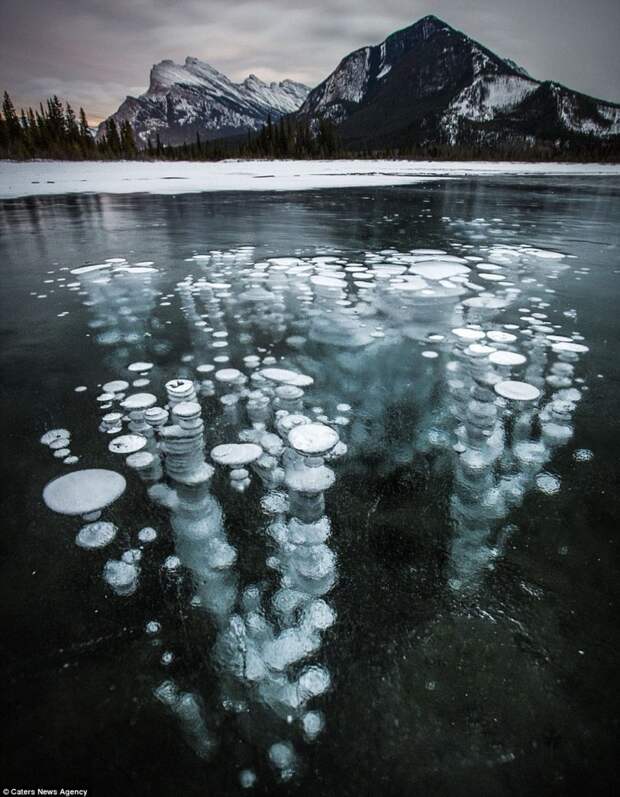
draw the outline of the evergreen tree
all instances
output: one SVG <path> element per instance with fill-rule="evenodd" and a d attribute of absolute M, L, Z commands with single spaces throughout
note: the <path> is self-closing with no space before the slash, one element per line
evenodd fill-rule
<path fill-rule="evenodd" d="M 83 140 L 92 138 L 91 137 L 90 131 L 89 127 L 85 112 L 83 107 L 80 107 L 79 112 L 79 130 L 80 136 Z"/>
<path fill-rule="evenodd" d="M 60 151 L 60 147 L 67 132 L 64 110 L 61 102 L 55 94 L 52 98 L 48 99 L 47 103 L 46 126 L 48 143 L 54 155 Z"/>
<path fill-rule="evenodd" d="M 106 148 L 111 155 L 118 157 L 121 153 L 121 143 L 115 119 L 111 118 L 106 122 Z"/>
<path fill-rule="evenodd" d="M 120 134 L 120 151 L 123 157 L 128 158 L 134 158 L 137 152 L 137 148 L 135 142 L 132 127 L 128 120 L 124 120 L 121 125 Z"/>
<path fill-rule="evenodd" d="M 70 140 L 75 140 L 76 142 L 79 138 L 79 129 L 75 113 L 69 103 L 67 103 L 65 113 L 65 126 L 66 132 Z"/>
<path fill-rule="evenodd" d="M 4 118 L 4 123 L 6 142 L 8 157 L 21 157 L 23 144 L 22 132 L 19 120 L 13 103 L 7 91 L 5 91 L 2 106 L 2 111 Z"/>
<path fill-rule="evenodd" d="M 0 157 L 8 157 L 8 134 L 6 122 L 4 118 L 2 113 L 0 111 Z"/>
<path fill-rule="evenodd" d="M 82 157 L 93 157 L 96 153 L 96 144 L 91 134 L 85 112 L 83 107 L 80 107 L 79 114 L 79 144 Z"/>

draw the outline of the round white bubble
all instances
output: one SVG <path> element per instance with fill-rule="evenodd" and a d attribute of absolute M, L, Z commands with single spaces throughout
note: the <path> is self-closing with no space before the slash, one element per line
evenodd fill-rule
<path fill-rule="evenodd" d="M 117 533 L 117 528 L 113 523 L 105 521 L 98 521 L 96 522 L 87 524 L 81 528 L 76 537 L 76 544 L 80 547 L 90 549 L 102 548 L 114 540 Z"/>
<path fill-rule="evenodd" d="M 494 387 L 495 392 L 504 398 L 519 401 L 532 401 L 537 399 L 540 395 L 540 390 L 533 385 L 525 382 L 506 380 L 507 381 L 498 382 Z"/>
<path fill-rule="evenodd" d="M 100 510 L 119 498 L 126 489 L 126 480 L 122 475 L 113 471 L 102 469 L 85 469 L 67 474 L 50 481 L 43 490 L 43 499 L 48 508 L 61 514 L 74 515 L 84 515 Z"/>

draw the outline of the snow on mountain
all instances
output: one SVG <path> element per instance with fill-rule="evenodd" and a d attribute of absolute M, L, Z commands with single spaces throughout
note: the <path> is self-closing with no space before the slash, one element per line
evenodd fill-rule
<path fill-rule="evenodd" d="M 197 132 L 203 139 L 213 139 L 260 129 L 270 116 L 274 119 L 297 110 L 308 94 L 308 87 L 290 80 L 267 83 L 252 74 L 240 83 L 236 83 L 207 63 L 188 56 L 183 65 L 165 59 L 152 67 L 148 91 L 138 97 L 127 97 L 113 117 L 117 124 L 129 120 L 137 139 L 143 144 L 159 135 L 162 142 L 176 144 L 195 140 Z M 105 135 L 105 121 L 100 125 L 98 135 Z"/>
<path fill-rule="evenodd" d="M 549 83 L 555 101 L 558 115 L 566 129 L 593 135 L 597 137 L 607 137 L 620 134 L 620 106 L 609 104 L 590 98 L 582 98 L 594 102 L 595 106 L 591 114 L 584 114 L 580 101 L 580 95 L 569 90 L 557 83 Z"/>
<path fill-rule="evenodd" d="M 466 120 L 476 122 L 488 122 L 494 119 L 498 112 L 504 112 L 514 108 L 537 89 L 539 84 L 531 79 L 526 79 L 513 75 L 481 75 L 468 85 L 451 101 L 442 118 L 441 123 L 446 132 L 449 143 L 454 144 L 458 142 L 461 121 Z"/>
<path fill-rule="evenodd" d="M 427 16 L 407 28 L 391 34 L 382 44 L 360 48 L 346 56 L 329 76 L 309 93 L 298 114 L 312 121 L 323 117 L 337 125 L 340 137 L 351 146 L 401 147 L 422 144 L 529 146 L 538 141 L 569 142 L 585 135 L 606 141 L 620 134 L 620 106 L 582 95 L 558 84 L 536 80 L 515 62 L 498 56 L 487 48 L 433 16 Z"/>
<path fill-rule="evenodd" d="M 381 44 L 362 47 L 347 55 L 323 82 L 311 90 L 290 80 L 267 83 L 252 74 L 238 84 L 205 62 L 188 57 L 182 65 L 166 59 L 152 67 L 148 91 L 138 97 L 127 97 L 113 117 L 119 124 L 128 119 L 142 145 L 159 136 L 163 143 L 179 144 L 188 141 L 222 138 L 260 130 L 270 116 L 274 120 L 285 114 L 295 114 L 315 127 L 320 118 L 332 121 L 342 141 L 351 148 L 397 148 L 446 144 L 479 148 L 521 149 L 539 143 L 554 147 L 589 146 L 594 142 L 609 142 L 610 146 L 620 146 L 620 106 L 580 94 L 556 83 L 536 80 L 514 61 L 502 57 L 434 16 L 427 16 L 387 37 Z M 99 127 L 99 137 L 105 133 L 105 123 Z"/>

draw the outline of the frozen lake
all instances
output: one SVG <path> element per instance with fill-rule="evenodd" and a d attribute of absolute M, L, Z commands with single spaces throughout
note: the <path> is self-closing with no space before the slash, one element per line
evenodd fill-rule
<path fill-rule="evenodd" d="M 411 185 L 252 193 L 63 195 L 0 200 L 3 535 L 2 589 L 7 781 L 26 787 L 35 769 L 38 785 L 91 789 L 92 794 L 496 795 L 566 793 L 577 784 L 599 794 L 612 784 L 616 716 L 618 465 L 618 310 L 620 275 L 620 180 L 617 176 L 443 177 Z"/>

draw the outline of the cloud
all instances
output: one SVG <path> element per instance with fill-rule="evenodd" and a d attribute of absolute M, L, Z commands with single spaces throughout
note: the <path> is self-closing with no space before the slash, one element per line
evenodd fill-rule
<path fill-rule="evenodd" d="M 519 0 L 434 0 L 432 7 L 414 0 L 268 0 L 155 0 L 20 0 L 5 5 L 0 40 L 0 72 L 3 84 L 13 93 L 17 104 L 34 104 L 51 92 L 71 99 L 76 106 L 84 105 L 91 117 L 101 118 L 116 108 L 127 94 L 138 94 L 147 87 L 150 65 L 166 57 L 182 62 L 187 54 L 206 60 L 237 81 L 253 72 L 266 79 L 292 78 L 314 85 L 324 78 L 347 53 L 361 46 L 380 42 L 391 32 L 433 12 L 503 56 L 512 58 L 540 79 L 553 79 L 585 92 L 620 102 L 620 57 L 615 38 L 620 27 L 620 4 L 613 0 Z"/>

